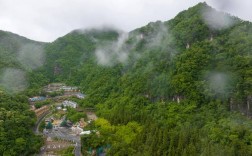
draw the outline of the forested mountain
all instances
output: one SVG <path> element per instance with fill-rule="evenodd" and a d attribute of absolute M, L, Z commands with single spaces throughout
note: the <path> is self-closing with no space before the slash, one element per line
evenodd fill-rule
<path fill-rule="evenodd" d="M 157 21 L 127 33 L 122 32 L 112 28 L 107 28 L 83 30 L 75 30 L 51 43 L 44 45 L 45 62 L 36 68 L 31 70 L 26 63 L 21 67 L 29 71 L 29 82 L 30 86 L 26 93 L 32 94 L 48 82 L 66 82 L 67 84 L 79 86 L 88 97 L 80 101 L 81 107 L 94 107 L 101 118 L 93 126 L 100 131 L 100 135 L 93 134 L 83 138 L 83 152 L 91 147 L 95 149 L 102 146 L 109 146 L 109 155 L 240 155 L 252 155 L 252 123 L 247 117 L 251 117 L 252 97 L 252 60 L 251 56 L 252 48 L 252 27 L 251 23 L 221 12 L 217 11 L 204 3 L 199 4 L 180 13 L 173 19 L 165 22 Z"/>
<path fill-rule="evenodd" d="M 29 84 L 28 78 L 32 71 L 40 67 L 44 64 L 45 59 L 45 55 L 44 49 L 45 43 L 33 41 L 15 34 L 8 32 L 0 31 L 0 87 L 12 93 L 16 93 L 25 90 Z"/>
<path fill-rule="evenodd" d="M 215 99 L 220 99 L 232 108 L 238 107 L 242 108 L 244 103 L 248 107 L 251 91 L 251 73 L 250 69 L 251 61 L 251 23 L 239 19 L 231 16 L 225 13 L 219 12 L 204 3 L 198 5 L 180 13 L 172 20 L 165 22 L 158 21 L 150 23 L 146 26 L 135 30 L 127 34 L 111 28 L 84 30 L 77 30 L 72 32 L 50 44 L 46 48 L 46 62 L 45 67 L 47 75 L 51 81 L 64 81 L 71 84 L 80 85 L 85 92 L 94 100 L 92 105 L 96 105 L 100 102 L 99 98 L 93 96 L 105 95 L 109 96 L 112 92 L 126 92 L 132 96 L 139 96 L 144 97 L 153 102 L 160 101 L 188 99 L 203 102 Z"/>
<path fill-rule="evenodd" d="M 36 136 L 33 132 L 33 127 L 36 121 L 35 114 L 28 109 L 30 108 L 27 101 L 27 97 L 23 95 L 14 95 L 16 96 L 9 95 L 0 91 L 0 154 L 4 156 L 21 155 L 31 155 L 36 152 L 38 152 L 43 143 L 41 136 Z"/>
<path fill-rule="evenodd" d="M 96 107 L 99 116 L 107 120 L 97 124 L 103 137 L 85 138 L 84 142 L 90 141 L 87 147 L 97 147 L 107 145 L 112 145 L 110 151 L 111 155 L 251 155 L 251 123 L 246 119 L 232 111 L 237 110 L 250 117 L 252 82 L 251 76 L 252 24 L 216 10 L 210 7 L 205 3 L 201 3 L 180 13 L 172 20 L 165 22 L 157 21 L 135 30 L 127 34 L 109 28 L 85 30 L 76 30 L 48 45 L 47 50 L 47 61 L 45 67 L 47 75 L 51 81 L 64 81 L 70 84 L 80 86 L 83 92 L 87 93 L 87 98 L 81 102 L 83 107 Z"/>
<path fill-rule="evenodd" d="M 37 152 L 42 144 L 42 139 L 34 134 L 32 129 L 36 120 L 34 113 L 29 110 L 30 108 L 28 104 L 27 98 L 28 97 L 19 92 L 24 90 L 28 86 L 28 81 L 26 81 L 26 78 L 32 70 L 36 65 L 40 65 L 37 61 L 39 60 L 41 49 L 44 43 L 38 42 L 33 41 L 9 32 L 0 31 L 0 155 L 30 155 L 33 153 Z"/>
<path fill-rule="evenodd" d="M 35 51 L 34 53 L 38 51 L 38 47 L 39 48 L 44 45 L 44 43 L 33 41 L 28 39 L 9 32 L 1 31 L 0 32 L 0 53 L 1 57 L 0 67 L 1 69 L 4 68 L 12 67 L 17 68 L 27 68 L 27 65 L 23 64 L 25 60 L 23 59 L 27 59 L 32 62 L 33 60 L 26 55 L 30 55 L 33 53 L 30 51 Z M 27 54 L 24 54 L 24 51 L 28 51 Z"/>

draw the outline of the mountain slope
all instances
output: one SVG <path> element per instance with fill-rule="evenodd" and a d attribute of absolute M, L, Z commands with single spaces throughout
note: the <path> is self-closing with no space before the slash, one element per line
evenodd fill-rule
<path fill-rule="evenodd" d="M 79 85 L 87 97 L 79 103 L 84 107 L 95 107 L 99 116 L 105 118 L 95 123 L 96 128 L 100 130 L 101 138 L 91 136 L 83 139 L 83 149 L 95 148 L 109 144 L 113 147 L 108 151 L 112 155 L 235 155 L 252 154 L 251 147 L 251 122 L 241 116 L 229 110 L 238 110 L 250 117 L 251 112 L 251 97 L 252 93 L 251 86 L 251 50 L 251 36 L 252 24 L 216 10 L 210 7 L 205 3 L 201 3 L 178 14 L 174 19 L 164 22 L 152 22 L 127 34 L 111 29 L 96 29 L 84 31 L 75 31 L 55 41 L 46 48 L 47 54 L 47 62 L 42 72 L 53 81 L 63 81 L 72 85 Z M 97 146 L 93 146 L 94 141 Z"/>
<path fill-rule="evenodd" d="M 100 132 L 99 138 L 96 133 L 82 138 L 83 153 L 91 148 L 108 147 L 108 153 L 112 155 L 252 155 L 251 145 L 252 141 L 251 121 L 234 111 L 239 111 L 246 115 L 251 117 L 252 89 L 251 69 L 252 63 L 251 55 L 252 47 L 252 24 L 224 13 L 217 11 L 203 2 L 180 13 L 173 19 L 165 22 L 157 21 L 127 33 L 109 28 L 85 30 L 76 30 L 62 37 L 51 43 L 45 45 L 45 64 L 34 69 L 30 76 L 30 94 L 39 93 L 37 89 L 48 82 L 65 82 L 70 85 L 77 85 L 88 96 L 78 103 L 83 107 L 94 107 L 101 119 L 95 122 L 93 127 Z M 22 68 L 29 70 L 29 64 L 23 64 Z"/>
<path fill-rule="evenodd" d="M 117 70 L 116 75 L 123 78 L 130 74 L 133 79 L 134 75 L 143 82 L 147 82 L 141 85 L 141 90 L 136 94 L 143 94 L 150 97 L 153 100 L 162 98 L 169 99 L 181 96 L 190 96 L 190 91 L 194 90 L 197 96 L 206 96 L 199 94 L 209 89 L 215 92 L 214 88 L 205 88 L 212 80 L 206 78 L 213 74 L 227 71 L 230 73 L 223 73 L 223 77 L 224 75 L 232 74 L 232 81 L 241 80 L 241 83 L 250 83 L 250 80 L 242 80 L 241 75 L 236 73 L 237 69 L 236 64 L 231 64 L 234 60 L 239 59 L 244 62 L 248 61 L 251 48 L 251 39 L 250 35 L 251 23 L 243 21 L 239 19 L 217 11 L 210 7 L 205 2 L 180 13 L 172 20 L 165 22 L 156 22 L 130 32 L 126 38 L 123 38 L 125 35 L 115 30 L 106 30 L 79 31 L 75 31 L 61 38 L 47 47 L 47 62 L 46 69 L 51 80 L 68 81 L 77 85 L 81 84 L 81 78 L 85 87 L 89 88 L 90 82 L 80 76 L 86 76 L 88 80 L 88 75 L 95 75 L 99 74 L 99 69 Z M 228 84 L 226 87 L 232 90 L 232 94 L 240 94 L 241 90 L 234 88 L 235 84 Z M 249 74 L 249 64 L 245 64 L 244 73 Z M 213 19 L 211 15 L 219 15 L 218 19 Z M 240 96 L 249 96 L 249 90 L 245 90 L 246 94 Z M 214 22 L 210 23 L 212 21 L 217 20 L 218 25 Z M 88 68 L 93 68 L 92 70 L 84 71 Z M 220 17 L 224 21 L 218 21 Z M 242 86 L 242 84 L 236 84 L 236 86 Z M 95 37 L 94 32 L 99 35 Z M 249 75 L 245 75 L 242 77 L 249 77 Z M 204 19 L 206 15 L 209 19 Z M 193 84 L 196 80 L 198 84 Z M 215 93 L 206 93 L 210 95 Z"/>
<path fill-rule="evenodd" d="M 9 32 L 0 31 L 0 87 L 6 90 L 11 93 L 17 93 L 26 89 L 29 84 L 28 80 L 29 74 L 33 70 L 43 66 L 45 59 L 45 53 L 44 49 L 45 43 L 33 41 L 28 39 Z"/>
<path fill-rule="evenodd" d="M 19 57 L 19 53 L 23 51 L 26 46 L 32 46 L 37 47 L 35 46 L 40 46 L 44 45 L 44 43 L 33 41 L 23 37 L 17 35 L 9 32 L 1 31 L 0 32 L 0 43 L 1 57 L 0 68 L 4 67 L 22 66 L 22 61 L 21 64 L 17 58 Z M 30 50 L 29 48 L 28 50 Z"/>
<path fill-rule="evenodd" d="M 28 79 L 27 81 L 28 73 L 33 69 L 42 66 L 40 57 L 42 52 L 42 48 L 44 45 L 44 43 L 33 41 L 9 32 L 0 31 L 0 155 L 31 155 L 39 151 L 39 149 L 42 145 L 42 138 L 34 134 L 32 129 L 35 123 L 35 114 L 29 110 L 29 105 L 26 96 L 20 93 L 26 89 L 28 84 Z"/>

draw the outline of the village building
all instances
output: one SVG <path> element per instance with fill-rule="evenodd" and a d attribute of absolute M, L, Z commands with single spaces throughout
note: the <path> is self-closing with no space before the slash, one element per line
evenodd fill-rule
<path fill-rule="evenodd" d="M 29 98 L 30 103 L 31 102 L 34 102 L 46 100 L 46 97 L 40 96 L 34 96 L 36 97 Z"/>
<path fill-rule="evenodd" d="M 52 84 L 48 84 L 48 85 L 44 87 L 44 91 L 47 92 L 53 92 L 60 91 L 61 90 L 61 86 L 62 87 L 66 84 L 62 83 L 50 83 Z"/>
<path fill-rule="evenodd" d="M 84 99 L 85 97 L 85 95 L 81 93 L 77 93 L 79 94 L 76 94 L 76 97 L 80 99 Z"/>
<path fill-rule="evenodd" d="M 84 131 L 79 134 L 81 135 L 87 135 L 91 134 L 91 131 L 89 129 L 88 131 Z"/>
<path fill-rule="evenodd" d="M 62 90 L 66 92 L 78 92 L 79 91 L 78 87 L 72 86 L 63 86 L 59 88 L 61 89 L 59 90 Z"/>
<path fill-rule="evenodd" d="M 83 129 L 77 126 L 75 128 L 74 125 L 71 129 L 74 134 L 78 135 L 83 132 Z"/>
<path fill-rule="evenodd" d="M 54 128 L 58 128 L 60 124 L 62 121 L 60 120 L 53 120 L 53 124 L 52 122 Z"/>
<path fill-rule="evenodd" d="M 78 108 L 77 107 L 77 103 L 72 101 L 64 100 L 66 101 L 62 101 L 64 102 L 62 103 L 64 107 Z"/>

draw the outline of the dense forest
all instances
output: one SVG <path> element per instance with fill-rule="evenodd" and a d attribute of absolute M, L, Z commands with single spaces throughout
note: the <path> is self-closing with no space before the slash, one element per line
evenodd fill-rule
<path fill-rule="evenodd" d="M 22 130 L 14 129 L 19 136 L 8 139 L 12 145 L 22 144 L 16 149 L 9 148 L 7 155 L 11 152 L 15 155 L 29 145 L 29 152 L 34 152 L 34 146 L 39 146 L 39 140 L 27 130 L 32 125 L 34 121 L 25 117 L 34 115 L 30 113 L 22 96 L 34 95 L 40 93 L 41 87 L 49 82 L 64 82 L 70 85 L 79 86 L 86 95 L 86 99 L 80 100 L 81 107 L 95 108 L 99 119 L 92 124 L 91 129 L 99 130 L 99 136 L 95 133 L 82 137 L 82 150 L 83 154 L 90 149 L 106 148 L 108 155 L 204 155 L 252 155 L 252 124 L 250 120 L 252 103 L 252 23 L 240 19 L 225 13 L 219 12 L 204 3 L 199 4 L 180 13 L 173 19 L 165 22 L 157 21 L 127 33 L 111 28 L 80 30 L 75 30 L 51 43 L 44 43 L 34 42 L 32 47 L 27 48 L 37 52 L 36 57 L 28 58 L 21 57 L 21 60 L 36 60 L 37 56 L 41 57 L 41 51 L 43 51 L 44 62 L 21 61 L 11 50 L 4 41 L 0 47 L 0 52 L 6 59 L 1 58 L 0 67 L 17 69 L 26 72 L 27 85 L 23 91 L 14 96 L 1 96 L 1 110 L 6 113 L 10 112 L 15 118 L 7 118 L 15 122 L 21 122 L 22 126 L 14 125 L 26 129 L 25 135 Z M 7 125 L 2 130 L 0 139 L 6 139 L 10 135 L 2 135 L 8 132 L 8 120 L 2 115 L 0 124 Z M 1 140 L 0 149 L 0 155 L 10 144 Z M 1 82 L 1 87 L 12 93 L 8 86 Z M 21 117 L 22 121 L 16 121 L 15 114 Z M 12 47 L 17 46 L 16 42 L 10 41 Z M 27 138 L 32 139 L 36 144 L 26 141 Z M 3 83 L 5 75 L 0 75 Z"/>
<path fill-rule="evenodd" d="M 0 155 L 8 156 L 21 155 L 31 155 L 39 151 L 43 143 L 41 136 L 36 136 L 33 132 L 33 128 L 36 120 L 35 115 L 30 109 L 28 102 L 28 96 L 24 91 L 28 86 L 29 83 L 27 78 L 30 73 L 32 73 L 32 68 L 37 66 L 37 62 L 31 59 L 37 56 L 32 55 L 35 50 L 40 54 L 39 48 L 41 49 L 44 44 L 39 42 L 32 41 L 23 37 L 13 34 L 9 32 L 0 31 L 0 99 Z"/>
<path fill-rule="evenodd" d="M 29 106 L 27 102 L 27 97 L 23 95 L 18 95 L 12 96 L 5 93 L 2 90 L 0 93 L 0 154 L 5 156 L 20 155 L 30 155 L 36 152 L 38 152 L 42 144 L 42 139 L 40 136 L 36 136 L 33 132 L 33 127 L 35 123 L 36 118 L 34 113 L 29 110 Z"/>

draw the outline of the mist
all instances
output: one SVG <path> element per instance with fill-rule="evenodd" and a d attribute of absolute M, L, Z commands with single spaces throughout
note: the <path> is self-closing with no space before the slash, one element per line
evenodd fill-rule
<path fill-rule="evenodd" d="M 0 81 L 0 85 L 10 93 L 17 93 L 25 90 L 28 86 L 27 78 L 26 77 L 26 73 L 23 71 L 19 69 L 11 68 L 7 68 L 3 70 L 2 75 Z"/>
<path fill-rule="evenodd" d="M 169 32 L 167 27 L 161 22 L 159 20 L 158 25 L 152 25 L 153 29 L 154 27 L 154 32 L 152 36 L 151 37 L 148 42 L 149 42 L 148 45 L 150 47 L 162 46 L 164 45 L 163 43 L 165 39 L 171 39 L 171 36 Z M 169 41 L 165 43 L 166 45 L 170 42 Z"/>
<path fill-rule="evenodd" d="M 202 17 L 205 23 L 206 24 L 207 24 L 210 29 L 216 30 L 220 30 L 228 28 L 234 25 L 235 24 L 235 20 L 229 15 L 227 13 L 219 12 L 214 9 L 210 8 L 207 8 L 202 10 Z"/>
<path fill-rule="evenodd" d="M 36 44 L 28 43 L 30 44 L 26 44 L 22 46 L 21 46 L 20 50 L 17 53 L 17 59 L 25 69 L 32 70 L 42 66 L 44 64 L 45 58 L 45 53 L 43 47 L 43 46 Z"/>
<path fill-rule="evenodd" d="M 207 82 L 204 89 L 206 95 L 215 96 L 222 96 L 226 97 L 230 96 L 230 94 L 232 90 L 231 78 L 230 74 L 224 73 L 225 72 L 220 72 L 212 71 L 205 75 L 206 82 Z"/>
<path fill-rule="evenodd" d="M 116 63 L 118 62 L 122 63 L 126 63 L 128 59 L 128 55 L 129 53 L 127 49 L 124 45 L 125 42 L 128 38 L 128 33 L 120 33 L 119 38 L 114 42 L 109 42 L 104 44 L 106 45 L 98 46 L 99 47 L 95 50 L 95 54 L 97 61 L 97 63 L 100 65 L 108 66 L 112 66 Z"/>

